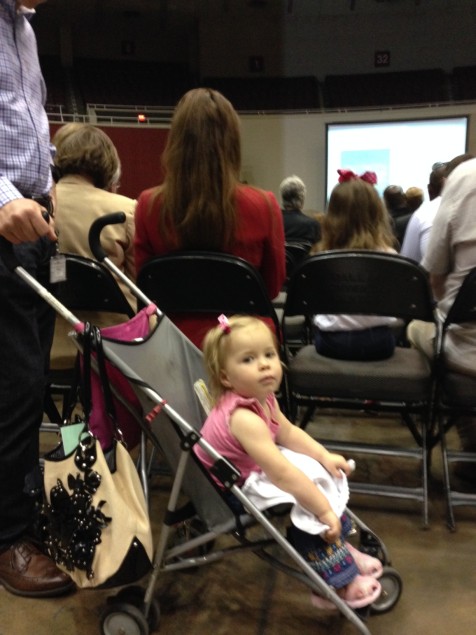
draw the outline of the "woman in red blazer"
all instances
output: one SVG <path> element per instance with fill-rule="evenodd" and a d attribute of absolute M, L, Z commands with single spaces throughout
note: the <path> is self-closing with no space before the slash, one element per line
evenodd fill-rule
<path fill-rule="evenodd" d="M 261 273 L 270 297 L 274 298 L 281 290 L 285 277 L 284 231 L 281 211 L 274 194 L 240 183 L 241 153 L 240 120 L 230 102 L 218 92 L 210 89 L 198 88 L 185 93 L 176 107 L 163 157 L 165 179 L 162 185 L 143 191 L 138 199 L 135 216 L 135 237 L 134 242 L 136 271 L 140 271 L 145 262 L 154 257 L 181 250 L 201 250 L 218 251 L 242 257 L 256 267 Z M 203 315 L 199 317 L 169 315 L 178 327 L 199 347 L 207 330 L 215 324 L 216 316 Z"/>

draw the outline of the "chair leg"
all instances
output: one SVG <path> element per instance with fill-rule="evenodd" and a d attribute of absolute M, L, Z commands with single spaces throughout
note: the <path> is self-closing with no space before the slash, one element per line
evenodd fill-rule
<path fill-rule="evenodd" d="M 288 402 L 287 408 L 285 409 L 284 414 L 292 423 L 297 424 L 298 407 L 297 403 L 291 398 Z"/>
<path fill-rule="evenodd" d="M 446 503 L 446 520 L 448 528 L 453 532 L 456 528 L 454 515 L 451 496 L 451 492 L 449 468 L 446 436 L 444 423 L 442 414 L 438 416 L 440 444 L 443 468 L 443 480 L 444 492 Z"/>
<path fill-rule="evenodd" d="M 427 422 L 423 417 L 421 424 L 422 454 L 422 476 L 423 498 L 423 528 L 427 529 L 429 525 L 428 498 L 428 474 L 429 468 L 427 444 L 428 440 L 428 435 Z"/>
<path fill-rule="evenodd" d="M 44 397 L 44 413 L 49 417 L 50 422 L 54 423 L 61 424 L 62 421 L 60 413 L 57 408 L 51 393 L 49 385 L 46 389 Z"/>
<path fill-rule="evenodd" d="M 303 417 L 299 423 L 299 427 L 304 430 L 307 426 L 308 424 L 311 420 L 314 414 L 316 409 L 316 405 L 312 405 L 307 408 L 305 413 Z"/>

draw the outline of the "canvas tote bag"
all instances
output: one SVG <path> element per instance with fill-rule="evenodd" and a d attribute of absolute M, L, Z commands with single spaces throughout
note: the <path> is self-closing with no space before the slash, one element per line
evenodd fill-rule
<path fill-rule="evenodd" d="M 151 529 L 147 505 L 136 467 L 125 446 L 116 437 L 108 450 L 103 450 L 100 443 L 87 427 L 90 408 L 91 347 L 95 348 L 108 411 L 113 410 L 104 364 L 101 360 L 101 339 L 99 329 L 86 325 L 84 340 L 83 402 L 86 420 L 74 423 L 78 441 L 71 443 L 71 430 L 65 430 L 61 443 L 44 457 L 44 484 L 45 500 L 42 511 L 42 538 L 49 554 L 63 571 L 67 572 L 80 588 L 95 587 L 106 588 L 130 583 L 143 577 L 151 568 L 153 549 Z"/>

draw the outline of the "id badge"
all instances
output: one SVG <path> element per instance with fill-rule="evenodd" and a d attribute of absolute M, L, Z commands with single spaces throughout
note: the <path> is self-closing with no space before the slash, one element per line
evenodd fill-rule
<path fill-rule="evenodd" d="M 50 283 L 53 284 L 66 281 L 67 277 L 66 272 L 66 257 L 62 254 L 56 254 L 50 258 Z"/>

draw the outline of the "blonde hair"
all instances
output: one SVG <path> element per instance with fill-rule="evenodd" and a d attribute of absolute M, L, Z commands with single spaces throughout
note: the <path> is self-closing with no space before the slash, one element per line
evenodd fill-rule
<path fill-rule="evenodd" d="M 241 166 L 241 134 L 239 117 L 232 105 L 220 92 L 207 88 L 198 88 L 189 91 L 181 98 L 176 107 L 166 145 L 162 158 L 165 174 L 164 183 L 157 188 L 151 203 L 151 210 L 157 197 L 161 203 L 161 211 L 158 223 L 158 232 L 179 249 L 205 249 L 220 251 L 231 247 L 236 233 L 237 224 L 236 207 L 236 196 Z"/>
<path fill-rule="evenodd" d="M 232 334 L 238 330 L 255 325 L 259 325 L 265 328 L 271 333 L 276 350 L 278 350 L 278 346 L 275 334 L 273 332 L 264 321 L 254 316 L 242 315 L 235 315 L 228 318 L 229 329 L 228 330 L 220 325 L 215 326 L 207 332 L 203 342 L 203 348 L 204 362 L 209 382 L 208 387 L 213 403 L 216 403 L 219 399 L 227 390 L 223 385 L 221 379 L 221 372 L 224 367 Z"/>
<path fill-rule="evenodd" d="M 407 189 L 405 193 L 406 198 L 408 206 L 411 211 L 415 211 L 423 203 L 424 199 L 424 193 L 422 189 L 418 187 L 412 186 Z"/>
<path fill-rule="evenodd" d="M 322 239 L 318 246 L 318 250 L 353 249 L 379 250 L 395 246 L 395 240 L 390 223 L 389 215 L 382 200 L 374 187 L 361 179 L 353 179 L 336 185 L 331 194 L 327 211 L 322 222 Z"/>
<path fill-rule="evenodd" d="M 102 189 L 110 189 L 118 183 L 121 175 L 121 164 L 117 150 L 109 136 L 100 129 L 90 124 L 73 122 L 66 124 L 57 131 L 52 140 L 56 148 L 54 163 L 59 170 L 61 177 L 70 174 L 79 174 L 91 178 L 95 187 Z"/>

